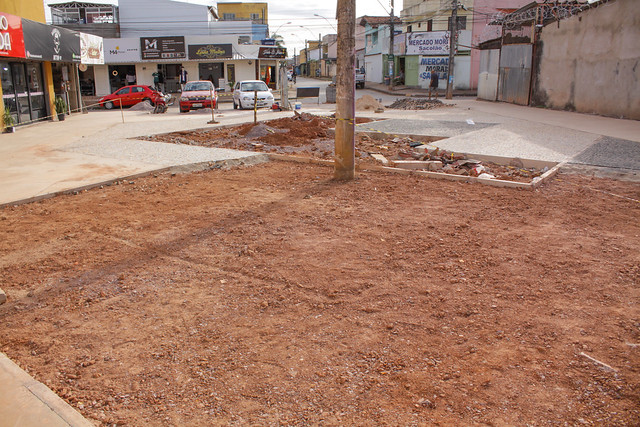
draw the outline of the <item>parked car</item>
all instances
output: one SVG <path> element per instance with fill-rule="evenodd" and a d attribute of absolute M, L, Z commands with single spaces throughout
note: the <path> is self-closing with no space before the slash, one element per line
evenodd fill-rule
<path fill-rule="evenodd" d="M 362 90 L 365 86 L 365 73 L 360 69 L 356 69 L 355 72 L 355 84 L 356 88 L 361 88 Z"/>
<path fill-rule="evenodd" d="M 180 113 L 186 113 L 193 109 L 210 108 L 215 108 L 217 103 L 217 94 L 216 89 L 212 82 L 208 80 L 203 80 L 201 81 L 191 81 L 186 83 L 180 97 L 179 103 Z"/>
<path fill-rule="evenodd" d="M 238 108 L 243 109 L 247 108 L 252 109 L 254 108 L 254 94 L 257 90 L 257 108 L 272 108 L 274 103 L 274 97 L 271 91 L 266 84 L 266 83 L 260 80 L 244 80 L 236 83 L 233 90 L 233 105 L 234 109 Z"/>
<path fill-rule="evenodd" d="M 100 98 L 98 102 L 100 106 L 104 106 L 105 109 L 111 109 L 115 107 L 126 106 L 131 106 L 143 101 L 149 101 L 153 106 L 164 95 L 149 86 L 141 85 L 131 85 L 129 86 L 124 86 L 113 93 Z"/>

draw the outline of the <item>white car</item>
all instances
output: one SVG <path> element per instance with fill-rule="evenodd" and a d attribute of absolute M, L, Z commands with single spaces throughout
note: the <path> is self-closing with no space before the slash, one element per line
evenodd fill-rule
<path fill-rule="evenodd" d="M 271 91 L 266 84 L 266 83 L 260 80 L 244 80 L 236 83 L 233 90 L 233 105 L 234 109 L 254 109 L 254 94 L 257 90 L 257 108 L 272 108 L 274 101 L 274 97 Z"/>

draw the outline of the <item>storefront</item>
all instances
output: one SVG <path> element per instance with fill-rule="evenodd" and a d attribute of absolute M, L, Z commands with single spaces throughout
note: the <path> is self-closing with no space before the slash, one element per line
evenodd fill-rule
<path fill-rule="evenodd" d="M 126 75 L 134 76 L 136 84 L 158 86 L 163 92 L 178 93 L 181 89 L 181 83 L 196 80 L 211 80 L 219 91 L 228 91 L 235 81 L 262 79 L 274 88 L 279 84 L 278 77 L 279 63 L 286 59 L 286 50 L 272 46 L 246 45 L 237 45 L 237 37 L 215 37 L 216 42 L 211 44 L 212 36 L 173 36 L 169 37 L 104 39 L 105 65 L 94 67 L 97 96 L 109 94 L 127 84 Z"/>
<path fill-rule="evenodd" d="M 70 110 L 80 110 L 81 100 L 78 66 L 84 58 L 95 63 L 103 61 L 95 49 L 101 48 L 101 37 L 90 36 L 94 42 L 81 44 L 80 33 L 73 31 L 44 24 L 4 13 L 0 13 L 0 73 L 2 92 L 3 107 L 9 111 L 15 124 L 23 124 L 51 117 L 53 112 L 53 101 L 56 96 L 62 97 Z"/>
<path fill-rule="evenodd" d="M 12 62 L 0 61 L 0 73 L 2 84 L 2 97 L 5 108 L 8 108 L 16 124 L 39 120 L 47 116 L 47 107 L 42 69 L 41 63 L 27 62 Z"/>
<path fill-rule="evenodd" d="M 274 46 L 270 47 L 263 47 L 265 46 L 259 48 L 258 57 L 260 61 L 260 79 L 264 81 L 271 89 L 276 89 L 278 84 L 279 62 L 286 60 L 287 54 L 286 48 Z"/>

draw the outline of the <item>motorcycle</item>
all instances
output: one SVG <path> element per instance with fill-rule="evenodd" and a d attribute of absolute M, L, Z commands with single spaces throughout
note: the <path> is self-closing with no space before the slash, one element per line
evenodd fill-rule
<path fill-rule="evenodd" d="M 174 101 L 171 95 L 169 94 L 164 94 L 160 93 L 161 97 L 156 101 L 153 112 L 154 114 L 158 114 L 165 113 L 168 109 L 169 106 L 173 105 Z"/>

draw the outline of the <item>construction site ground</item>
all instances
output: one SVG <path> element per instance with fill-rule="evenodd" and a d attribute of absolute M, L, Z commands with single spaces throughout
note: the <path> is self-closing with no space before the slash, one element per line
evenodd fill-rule
<path fill-rule="evenodd" d="M 361 172 L 353 182 L 335 182 L 330 167 L 284 162 L 270 162 L 249 167 L 210 170 L 187 174 L 162 173 L 28 204 L 4 207 L 0 212 L 1 285 L 9 299 L 0 308 L 0 350 L 89 419 L 101 425 L 306 425 L 436 425 L 635 425 L 640 417 L 640 184 L 561 173 L 532 192 L 374 172 Z"/>

